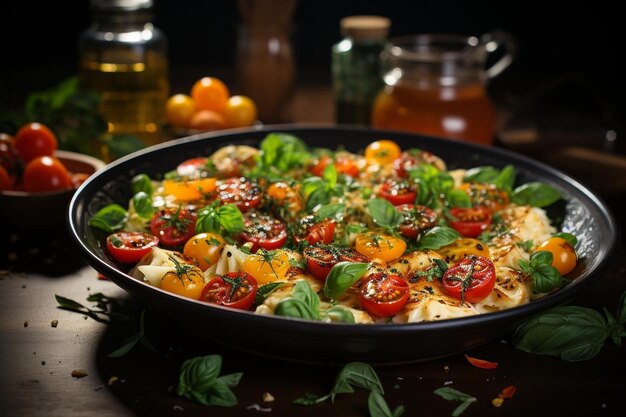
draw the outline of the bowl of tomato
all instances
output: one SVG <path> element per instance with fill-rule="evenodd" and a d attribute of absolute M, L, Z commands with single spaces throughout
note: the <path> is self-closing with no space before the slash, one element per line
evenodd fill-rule
<path fill-rule="evenodd" d="M 261 128 L 206 133 L 172 141 L 121 158 L 90 177 L 74 196 L 70 205 L 69 222 L 72 235 L 88 263 L 132 295 L 146 308 L 161 311 L 197 333 L 199 339 L 209 338 L 224 345 L 257 354 L 298 361 L 338 364 L 356 360 L 384 364 L 424 361 L 465 351 L 502 335 L 535 314 L 582 296 L 609 268 L 616 253 L 618 233 L 616 223 L 607 207 L 593 192 L 567 175 L 544 164 L 506 150 L 465 142 L 369 128 L 272 125 Z M 184 266 L 184 271 L 164 274 L 159 288 L 134 275 L 133 266 L 119 261 L 107 247 L 110 234 L 92 226 L 104 208 L 117 205 L 123 212 L 136 195 L 131 179 L 142 173 L 166 183 L 167 175 L 231 145 L 258 148 L 274 132 L 295 136 L 308 146 L 332 149 L 343 147 L 350 152 L 367 154 L 371 143 L 382 139 L 395 142 L 402 149 L 416 148 L 442 158 L 450 168 L 467 169 L 479 166 L 490 166 L 501 173 L 510 165 L 516 168 L 516 187 L 535 182 L 544 183 L 557 190 L 562 199 L 561 204 L 550 206 L 548 216 L 578 238 L 577 248 L 578 262 L 568 276 L 570 283 L 556 291 L 514 307 L 470 316 L 415 322 L 378 321 L 366 324 L 301 319 L 284 315 L 259 313 L 248 308 L 250 294 L 258 294 L 281 269 L 292 267 L 290 260 L 268 255 L 276 247 L 285 245 L 284 230 L 292 237 L 299 236 L 286 224 L 267 222 L 258 214 L 257 189 L 239 174 L 192 186 L 186 181 L 169 190 L 182 199 L 194 192 L 221 200 L 204 212 L 191 208 L 195 220 L 213 229 L 226 230 L 235 226 L 230 215 L 236 208 L 242 212 L 238 237 L 250 252 L 255 252 L 255 245 L 265 249 L 247 256 L 238 274 L 222 273 L 214 279 L 203 283 L 195 278 L 200 266 Z M 379 317 L 396 315 L 407 299 L 407 286 L 420 281 L 398 280 L 396 276 L 405 267 L 398 260 L 415 249 L 401 245 L 399 235 L 412 242 L 423 228 L 438 228 L 435 214 L 423 207 L 416 208 L 416 183 L 381 182 L 372 204 L 366 203 L 368 212 L 384 226 L 397 228 L 395 236 L 384 236 L 363 229 L 351 244 L 326 252 L 326 237 L 338 232 L 319 220 L 302 237 L 305 268 L 325 289 L 319 293 L 336 298 L 327 282 L 339 283 L 337 268 L 339 260 L 347 262 L 354 275 L 370 261 L 374 267 L 381 262 L 398 266 L 394 275 L 371 273 L 361 286 L 358 295 L 361 309 Z M 493 268 L 486 258 L 474 254 L 467 260 L 453 261 L 442 258 L 435 264 L 449 263 L 448 269 L 437 277 L 449 293 L 469 303 L 478 303 L 494 287 Z M 182 237 L 187 227 L 170 230 L 187 217 L 187 208 L 150 212 L 149 232 L 154 235 Z M 302 187 L 319 184 L 307 197 L 324 194 L 329 183 L 336 182 L 340 173 L 351 177 L 348 161 L 340 161 L 338 152 L 325 167 L 314 165 L 322 175 L 304 175 L 309 179 Z M 495 223 L 487 213 L 455 210 L 447 223 L 466 239 L 485 230 L 485 223 Z M 302 298 L 292 298 L 289 304 L 277 304 L 294 310 L 307 299 L 314 301 L 317 293 L 298 280 L 294 288 Z M 186 243 L 164 242 L 177 246 L 200 244 L 216 249 L 225 247 L 220 239 L 205 236 Z M 224 167 L 201 163 L 202 170 L 233 169 L 232 158 L 227 155 L 213 162 Z M 290 194 L 285 185 L 275 189 L 266 183 L 263 197 L 280 199 Z M 354 181 L 343 177 L 345 194 L 349 192 Z M 177 289 L 184 282 L 185 289 L 199 293 L 191 297 Z M 358 187 L 352 191 L 371 197 L 372 192 Z M 373 150 L 375 158 L 386 158 L 390 153 Z M 392 290 L 385 298 L 377 296 L 386 288 Z M 226 304 L 235 301 L 246 304 L 245 308 Z M 319 210 L 333 208 L 333 204 L 324 202 Z M 293 147 L 286 154 L 297 155 L 298 149 Z M 238 256 L 225 251 L 225 258 Z M 411 170 L 410 157 L 404 169 Z M 482 282 L 491 283 L 488 287 L 478 286 Z M 255 162 L 261 164 L 263 153 Z M 284 151 L 274 147 L 277 155 Z M 264 234 L 250 235 L 255 230 Z"/>
<path fill-rule="evenodd" d="M 89 176 L 105 166 L 104 162 L 88 155 L 57 149 L 57 138 L 47 126 L 37 123 L 27 123 L 13 136 L 1 133 L 0 142 L 0 224 L 3 228 L 19 230 L 28 229 L 45 229 L 65 227 L 68 206 L 72 196 L 76 190 Z"/>

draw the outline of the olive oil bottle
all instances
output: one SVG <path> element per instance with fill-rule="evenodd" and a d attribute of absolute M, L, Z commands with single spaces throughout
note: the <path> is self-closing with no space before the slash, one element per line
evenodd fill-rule
<path fill-rule="evenodd" d="M 166 36 L 151 23 L 152 17 L 152 0 L 92 0 L 93 25 L 82 34 L 79 43 L 80 52 L 79 75 L 81 87 L 99 93 L 101 114 L 108 123 L 108 132 L 114 135 L 125 134 L 135 136 L 147 146 L 161 142 L 161 129 L 164 123 L 164 115 L 165 103 L 169 94 L 167 44 Z M 96 151 L 104 160 L 112 160 L 120 155 L 121 149 L 114 150 L 111 143 L 95 142 Z"/>

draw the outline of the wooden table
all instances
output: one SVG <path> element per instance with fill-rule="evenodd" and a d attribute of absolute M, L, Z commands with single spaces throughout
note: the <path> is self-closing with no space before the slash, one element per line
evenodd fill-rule
<path fill-rule="evenodd" d="M 359 390 L 354 394 L 340 394 L 334 402 L 308 407 L 293 404 L 293 400 L 307 393 L 325 394 L 331 389 L 339 367 L 290 363 L 244 354 L 204 340 L 179 327 L 169 318 L 150 310 L 145 317 L 147 337 L 157 349 L 156 354 L 139 345 L 128 354 L 116 359 L 107 356 L 137 331 L 141 307 L 122 290 L 110 281 L 99 279 L 96 272 L 82 261 L 80 253 L 64 231 L 14 232 L 3 230 L 0 234 L 0 392 L 0 416 L 180 416 L 222 416 L 245 415 L 297 416 L 367 416 L 367 392 Z M 625 393 L 626 350 L 608 342 L 596 358 L 581 363 L 567 363 L 555 358 L 528 354 L 512 348 L 509 333 L 504 335 L 468 353 L 472 356 L 498 362 L 497 370 L 486 370 L 472 367 L 461 354 L 425 363 L 375 368 L 385 389 L 385 399 L 392 408 L 401 404 L 406 407 L 405 416 L 449 416 L 459 403 L 446 401 L 432 393 L 435 389 L 446 386 L 468 393 L 479 400 L 464 412 L 463 416 L 626 416 Z M 234 391 L 240 402 L 233 408 L 205 407 L 175 395 L 180 366 L 184 360 L 207 354 L 223 355 L 223 373 L 243 372 L 243 378 Z M 585 295 L 573 303 L 600 309 L 605 306 L 613 313 L 621 294 L 626 290 L 626 251 L 623 245 L 614 267 Z M 94 293 L 102 293 L 116 302 L 116 310 L 130 315 L 131 321 L 103 324 L 84 315 L 58 309 L 55 294 L 92 306 L 85 298 Z M 491 402 L 502 389 L 511 385 L 517 388 L 515 396 L 496 409 Z M 626 211 L 618 196 L 607 197 L 623 229 L 626 222 Z M 333 116 L 328 110 L 312 117 L 303 106 L 306 121 L 326 121 Z M 81 378 L 73 377 L 71 372 L 80 370 L 87 375 Z M 264 402 L 264 393 L 270 393 L 275 401 Z"/>

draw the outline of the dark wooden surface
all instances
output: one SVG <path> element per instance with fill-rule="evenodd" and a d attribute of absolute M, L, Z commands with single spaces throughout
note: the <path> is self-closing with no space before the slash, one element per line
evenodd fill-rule
<path fill-rule="evenodd" d="M 339 368 L 334 366 L 295 364 L 232 351 L 180 328 L 171 317 L 164 317 L 154 310 L 146 313 L 146 334 L 157 349 L 156 354 L 139 345 L 123 358 L 114 359 L 107 356 L 137 331 L 141 307 L 122 290 L 110 281 L 98 279 L 96 272 L 82 261 L 80 254 L 64 230 L 28 232 L 1 230 L 0 237 L 0 416 L 207 416 L 260 415 L 283 416 L 367 416 L 367 392 L 338 395 L 335 402 L 309 407 L 294 405 L 292 401 L 308 392 L 322 394 L 329 391 Z M 391 408 L 404 404 L 407 416 L 450 416 L 458 403 L 446 401 L 432 393 L 436 389 L 447 385 L 478 398 L 462 416 L 626 416 L 626 350 L 609 342 L 595 359 L 578 363 L 568 363 L 552 357 L 531 355 L 514 349 L 510 343 L 510 334 L 505 334 L 467 354 L 499 363 L 497 370 L 485 370 L 472 367 L 461 354 L 425 363 L 375 368 L 385 389 L 385 397 Z M 244 372 L 241 382 L 234 390 L 240 404 L 232 408 L 206 407 L 178 397 L 175 393 L 180 366 L 184 360 L 209 353 L 223 355 L 223 373 Z M 611 269 L 588 293 L 572 303 L 614 312 L 620 296 L 626 289 L 626 246 L 622 245 L 620 255 Z M 90 306 L 87 296 L 99 292 L 115 300 L 115 310 L 132 316 L 129 322 L 104 324 L 83 315 L 59 309 L 55 300 L 55 293 Z M 313 96 L 316 102 L 328 97 L 314 88 L 300 93 L 296 100 L 302 111 L 301 121 L 332 121 L 331 107 L 301 105 Z M 619 193 L 605 196 L 623 229 L 626 222 L 626 212 Z M 510 385 L 518 387 L 515 396 L 496 409 L 490 402 L 503 388 Z M 72 378 L 72 370 L 86 371 L 84 378 Z M 272 402 L 263 402 L 263 395 L 268 391 L 276 399 Z M 255 404 L 263 409 L 258 411 L 252 408 Z M 58 319 L 57 328 L 50 324 Z"/>

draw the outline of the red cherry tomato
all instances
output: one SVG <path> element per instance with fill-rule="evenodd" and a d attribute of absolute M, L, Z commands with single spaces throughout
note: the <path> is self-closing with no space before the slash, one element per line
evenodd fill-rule
<path fill-rule="evenodd" d="M 331 220 L 325 220 L 314 224 L 308 227 L 306 233 L 302 236 L 297 236 L 293 239 L 298 243 L 306 241 L 311 245 L 318 243 L 322 243 L 327 245 L 331 243 L 334 238 L 335 226 L 335 222 Z"/>
<path fill-rule="evenodd" d="M 10 190 L 12 187 L 13 182 L 8 173 L 2 165 L 0 165 L 0 191 Z"/>
<path fill-rule="evenodd" d="M 24 164 L 14 147 L 13 137 L 5 133 L 0 133 L 0 167 L 3 167 L 10 179 L 11 186 L 13 186 L 21 176 L 24 166 Z"/>
<path fill-rule="evenodd" d="M 303 255 L 307 262 L 307 269 L 311 275 L 320 280 L 325 281 L 330 271 L 334 265 L 340 262 L 353 262 L 370 263 L 370 259 L 350 248 L 329 245 L 315 244 L 317 245 L 308 246 L 303 249 Z"/>
<path fill-rule="evenodd" d="M 249 181 L 244 178 L 230 178 L 217 187 L 218 198 L 225 204 L 230 203 L 235 204 L 243 213 L 255 207 L 260 203 L 262 195 L 260 187 L 256 183 Z"/>
<path fill-rule="evenodd" d="M 192 178 L 201 177 L 202 171 L 206 169 L 208 158 L 202 157 L 195 158 L 189 159 L 181 163 L 177 166 L 176 171 L 179 176 L 188 177 Z"/>
<path fill-rule="evenodd" d="M 340 174 L 344 174 L 354 178 L 359 176 L 360 171 L 357 162 L 353 160 L 343 157 L 339 157 L 333 162 L 332 158 L 326 155 L 324 155 L 319 158 L 309 170 L 310 173 L 316 176 L 322 177 L 324 170 L 331 162 L 334 164 L 336 171 Z"/>
<path fill-rule="evenodd" d="M 287 239 L 287 233 L 285 224 L 269 215 L 254 212 L 244 213 L 244 231 L 240 233 L 240 239 L 244 242 L 250 242 L 253 244 L 251 252 L 255 252 L 260 248 L 270 251 L 279 248 L 284 245 Z"/>
<path fill-rule="evenodd" d="M 401 311 L 407 303 L 409 298 L 409 287 L 407 281 L 396 275 L 390 275 L 383 273 L 378 273 L 369 276 L 361 287 L 359 298 L 360 303 L 364 310 L 373 316 L 380 317 L 390 317 Z"/>
<path fill-rule="evenodd" d="M 25 162 L 29 162 L 36 157 L 41 156 L 52 156 L 56 150 L 58 145 L 57 139 L 53 132 L 45 125 L 38 123 L 28 123 L 19 129 L 15 136 L 14 143 L 15 148 L 20 156 Z"/>
<path fill-rule="evenodd" d="M 232 272 L 222 276 L 216 277 L 206 284 L 201 293 L 200 300 L 205 302 L 243 310 L 249 310 L 254 303 L 258 287 L 258 284 L 254 277 L 245 272 Z"/>
<path fill-rule="evenodd" d="M 409 171 L 419 165 L 419 161 L 417 157 L 407 152 L 403 152 L 400 157 L 393 161 L 393 168 L 397 175 L 401 178 L 407 178 Z"/>
<path fill-rule="evenodd" d="M 465 237 L 474 238 L 478 236 L 488 228 L 492 221 L 491 211 L 486 206 L 476 206 L 471 208 L 451 208 L 450 213 L 453 218 L 449 221 L 451 227 L 453 228 Z"/>
<path fill-rule="evenodd" d="M 185 208 L 179 207 L 176 209 L 166 208 L 161 210 L 154 215 L 150 223 L 150 228 L 153 235 L 157 236 L 161 244 L 171 248 L 181 246 L 195 234 L 196 214 Z"/>
<path fill-rule="evenodd" d="M 31 160 L 27 165 L 23 175 L 22 182 L 25 191 L 32 192 L 57 191 L 72 188 L 71 176 L 63 164 L 57 158 L 48 156 L 39 156 Z"/>
<path fill-rule="evenodd" d="M 470 255 L 470 256 L 458 262 L 446 270 L 443 276 L 442 280 L 444 288 L 451 296 L 472 303 L 478 302 L 486 298 L 490 294 L 494 287 L 496 279 L 494 264 L 489 259 L 482 256 L 478 256 Z"/>
<path fill-rule="evenodd" d="M 150 252 L 152 248 L 158 245 L 159 239 L 155 236 L 146 233 L 138 232 L 117 232 L 108 236 L 106 240 L 106 246 L 108 251 L 115 260 L 121 263 L 136 263 L 144 256 Z"/>
<path fill-rule="evenodd" d="M 431 209 L 422 205 L 404 204 L 396 207 L 404 217 L 404 221 L 399 226 L 400 233 L 405 237 L 409 239 L 415 239 L 425 230 L 436 226 L 437 222 L 437 214 Z"/>
<path fill-rule="evenodd" d="M 378 193 L 383 198 L 389 201 L 394 205 L 411 204 L 415 201 L 417 194 L 414 187 L 404 181 L 397 181 L 389 179 L 383 183 Z"/>

